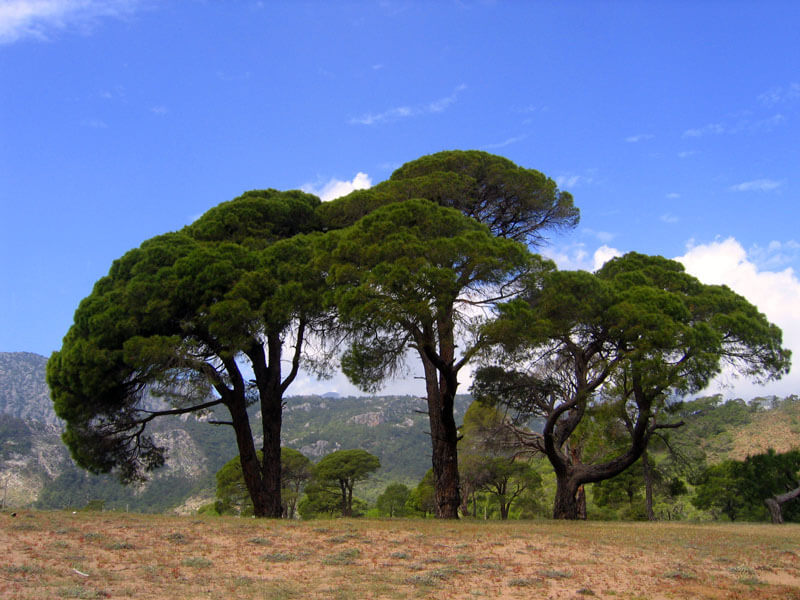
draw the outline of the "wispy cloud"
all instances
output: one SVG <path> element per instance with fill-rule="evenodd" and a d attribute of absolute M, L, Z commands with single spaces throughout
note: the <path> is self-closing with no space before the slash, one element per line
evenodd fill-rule
<path fill-rule="evenodd" d="M 666 198 L 671 199 L 676 199 L 680 198 L 680 194 L 679 193 L 671 192 L 666 194 Z"/>
<path fill-rule="evenodd" d="M 701 137 L 709 135 L 719 135 L 726 132 L 726 128 L 720 123 L 713 123 L 697 128 L 689 129 L 683 132 L 683 138 L 697 137 Z"/>
<path fill-rule="evenodd" d="M 800 83 L 794 82 L 786 86 L 777 86 L 763 93 L 758 96 L 758 101 L 762 104 L 769 107 L 788 102 L 800 99 Z"/>
<path fill-rule="evenodd" d="M 143 4 L 143 0 L 6 0 L 0 4 L 0 44 L 12 43 L 25 38 L 49 39 L 54 32 L 76 29 L 84 29 L 93 25 L 98 19 L 111 17 L 118 18 L 130 15 Z"/>
<path fill-rule="evenodd" d="M 570 173 L 562 174 L 554 178 L 558 187 L 562 189 L 573 188 L 584 185 L 588 185 L 594 182 L 597 171 L 595 168 L 587 170 L 585 175 Z"/>
<path fill-rule="evenodd" d="M 679 222 L 679 218 L 676 216 L 670 213 L 666 213 L 662 215 L 661 214 L 660 219 L 661 221 L 667 224 L 674 224 Z"/>
<path fill-rule="evenodd" d="M 157 105 L 159 106 L 154 106 L 150 108 L 150 112 L 156 115 L 157 116 L 165 116 L 168 112 L 168 108 L 162 105 Z"/>
<path fill-rule="evenodd" d="M 694 150 L 689 150 L 691 151 L 682 151 L 678 153 L 678 157 L 682 159 L 690 157 L 698 153 Z"/>
<path fill-rule="evenodd" d="M 444 111 L 457 101 L 459 94 L 468 87 L 462 83 L 448 96 L 423 104 L 411 106 L 401 106 L 391 108 L 379 113 L 367 113 L 358 117 L 354 117 L 349 120 L 349 124 L 360 125 L 372 125 L 394 121 L 406 118 L 428 114 L 436 114 Z"/>
<path fill-rule="evenodd" d="M 330 179 L 327 183 L 315 184 L 308 183 L 301 186 L 302 190 L 316 195 L 323 201 L 328 201 L 345 195 L 355 190 L 371 188 L 372 184 L 371 178 L 367 174 L 362 172 L 358 172 L 351 181 L 342 181 L 335 178 Z"/>
<path fill-rule="evenodd" d="M 708 124 L 701 127 L 689 129 L 683 132 L 682 138 L 697 138 L 715 135 L 728 135 L 744 133 L 761 133 L 771 131 L 786 121 L 784 115 L 778 113 L 771 116 L 755 120 L 747 118 L 740 119 L 734 123 L 717 122 Z"/>
<path fill-rule="evenodd" d="M 603 243 L 610 243 L 616 236 L 616 234 L 609 232 L 599 230 L 595 230 L 590 228 L 583 228 L 581 233 L 591 236 L 595 238 L 599 241 Z"/>
<path fill-rule="evenodd" d="M 635 134 L 637 135 L 632 135 L 625 138 L 626 143 L 637 143 L 643 141 L 649 140 L 654 138 L 655 136 L 651 134 Z"/>
<path fill-rule="evenodd" d="M 748 252 L 748 254 L 755 263 L 762 269 L 779 269 L 796 263 L 800 258 L 800 243 L 794 240 L 784 242 L 773 240 L 765 248 L 757 244 L 752 246 Z"/>
<path fill-rule="evenodd" d="M 761 192 L 768 192 L 776 190 L 783 186 L 783 182 L 770 179 L 758 179 L 744 182 L 730 186 L 729 190 L 736 192 L 748 192 L 752 191 Z"/>
<path fill-rule="evenodd" d="M 502 148 L 519 142 L 527 138 L 527 134 L 511 137 L 503 141 L 498 143 L 488 144 L 482 147 L 484 149 L 489 150 Z"/>

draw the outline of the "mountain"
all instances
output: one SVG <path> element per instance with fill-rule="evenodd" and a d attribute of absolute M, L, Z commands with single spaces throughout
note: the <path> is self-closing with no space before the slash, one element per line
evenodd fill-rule
<path fill-rule="evenodd" d="M 8 353 L 0 352 L 0 413 L 14 416 L 21 419 L 59 426 L 62 425 L 53 410 L 45 377 L 47 358 L 37 354 L 25 352 Z"/>
<path fill-rule="evenodd" d="M 0 353 L 0 486 L 5 486 L 7 504 L 18 506 L 34 504 L 42 508 L 81 507 L 91 500 L 102 499 L 107 507 L 157 512 L 181 506 L 195 507 L 213 496 L 216 472 L 237 453 L 232 430 L 224 425 L 212 425 L 189 414 L 156 420 L 149 427 L 157 441 L 168 448 L 167 465 L 152 474 L 149 481 L 139 486 L 122 486 L 110 475 L 91 475 L 75 466 L 60 438 L 63 425 L 54 413 L 45 381 L 46 357 L 28 353 Z M 414 486 L 430 466 L 430 446 L 425 401 L 412 396 L 344 397 L 332 393 L 321 396 L 290 397 L 286 399 L 282 434 L 283 444 L 298 449 L 314 461 L 338 449 L 362 448 L 378 456 L 383 467 L 357 493 L 373 501 L 389 482 L 398 481 Z M 459 396 L 456 403 L 456 420 L 461 420 L 470 400 L 467 396 Z M 255 406 L 250 410 L 255 432 L 260 416 Z"/>

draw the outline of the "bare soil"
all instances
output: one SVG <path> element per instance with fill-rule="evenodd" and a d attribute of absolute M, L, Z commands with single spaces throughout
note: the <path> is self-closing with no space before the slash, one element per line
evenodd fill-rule
<path fill-rule="evenodd" d="M 346 520 L 295 522 L 230 518 L 150 516 L 114 513 L 21 511 L 15 515 L 0 512 L 0 599 L 90 598 L 193 599 L 293 599 L 514 598 L 725 599 L 800 599 L 800 525 L 558 522 L 446 522 L 426 520 Z"/>

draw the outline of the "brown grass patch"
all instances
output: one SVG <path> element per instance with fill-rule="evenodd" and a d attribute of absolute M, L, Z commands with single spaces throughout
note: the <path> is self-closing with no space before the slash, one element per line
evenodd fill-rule
<path fill-rule="evenodd" d="M 800 527 L 740 524 L 500 522 L 399 520 L 341 520 L 318 522 L 296 522 L 227 518 L 174 517 L 108 513 L 21 512 L 14 518 L 0 512 L 0 598 L 25 600 L 46 598 L 229 599 L 264 599 L 541 598 L 712 599 L 800 599 Z"/>

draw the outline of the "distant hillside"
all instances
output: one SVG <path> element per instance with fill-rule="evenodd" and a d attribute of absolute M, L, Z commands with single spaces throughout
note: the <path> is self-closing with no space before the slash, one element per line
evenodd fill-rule
<path fill-rule="evenodd" d="M 7 482 L 7 503 L 18 506 L 34 503 L 43 508 L 78 507 L 93 499 L 104 499 L 108 507 L 147 511 L 162 511 L 184 504 L 190 497 L 198 498 L 194 505 L 213 496 L 216 471 L 237 453 L 232 430 L 225 426 L 214 426 L 188 415 L 154 421 L 150 430 L 169 450 L 166 466 L 152 474 L 151 481 L 140 487 L 123 487 L 111 476 L 93 476 L 76 467 L 60 439 L 62 425 L 54 413 L 45 380 L 46 358 L 32 353 L 0 353 L 0 481 Z M 282 437 L 284 445 L 298 449 L 315 461 L 337 449 L 362 448 L 377 455 L 383 467 L 358 493 L 373 501 L 389 481 L 399 481 L 414 485 L 430 466 L 430 446 L 425 401 L 414 397 L 340 397 L 334 393 L 321 396 L 289 397 L 286 401 Z M 456 404 L 456 420 L 460 421 L 469 402 L 469 397 L 460 396 Z M 259 431 L 260 416 L 254 406 L 251 411 L 254 432 Z"/>
<path fill-rule="evenodd" d="M 8 353 L 0 351 L 0 413 L 7 414 L 26 420 L 33 420 L 51 425 L 61 425 L 53 411 L 48 388 L 45 379 L 46 357 L 34 353 L 22 352 Z"/>
<path fill-rule="evenodd" d="M 705 453 L 707 462 L 713 464 L 728 458 L 741 460 L 748 456 L 766 452 L 770 447 L 781 453 L 800 446 L 800 397 L 792 396 L 782 399 L 774 397 L 753 399 L 748 402 L 738 399 L 724 401 L 720 395 L 695 399 L 685 403 L 681 415 L 686 425 L 672 433 L 672 438 L 686 446 L 696 447 Z"/>

